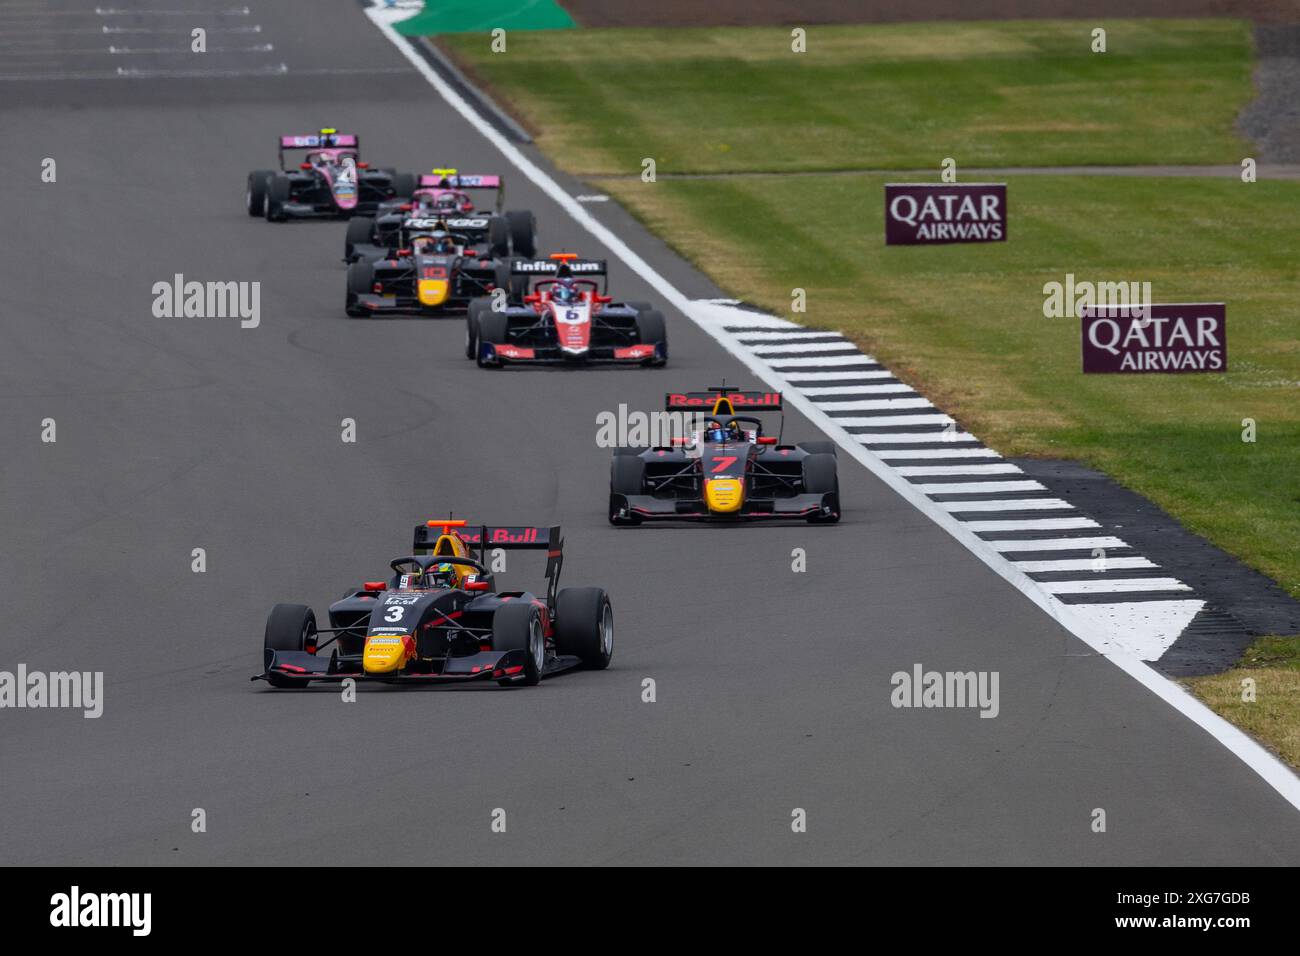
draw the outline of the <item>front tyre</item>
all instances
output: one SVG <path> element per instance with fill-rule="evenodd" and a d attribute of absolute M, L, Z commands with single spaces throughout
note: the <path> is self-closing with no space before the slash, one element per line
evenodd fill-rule
<path fill-rule="evenodd" d="M 316 633 L 316 623 L 313 611 L 307 606 L 291 604 L 276 604 L 268 618 L 264 634 L 264 668 L 268 682 L 275 688 L 296 688 L 308 686 L 309 680 L 291 678 L 270 672 L 269 669 L 274 651 L 289 651 L 302 652 L 315 645 Z"/>
<path fill-rule="evenodd" d="M 492 648 L 497 651 L 524 651 L 522 679 L 515 675 L 499 679 L 498 683 L 505 687 L 518 682 L 530 687 L 539 684 L 545 668 L 545 638 L 541 613 L 538 607 L 530 603 L 511 603 L 502 604 L 493 615 L 493 631 Z"/>
<path fill-rule="evenodd" d="M 579 657 L 585 668 L 599 670 L 607 668 L 612 657 L 614 636 L 612 607 L 606 592 L 599 588 L 571 588 L 560 590 L 556 600 L 555 638 L 557 653 Z"/>
<path fill-rule="evenodd" d="M 646 364 L 653 367 L 662 367 L 666 364 L 668 356 L 668 347 L 665 320 L 661 312 L 654 310 L 638 313 L 635 320 L 638 332 L 639 341 L 643 344 L 650 344 L 656 346 L 656 354 L 654 358 L 647 360 Z"/>
<path fill-rule="evenodd" d="M 808 523 L 835 523 L 839 521 L 840 511 L 839 490 L 835 455 L 827 453 L 816 453 L 804 458 L 802 480 L 804 493 L 820 495 L 829 503 L 830 511 L 817 513 L 808 517 Z"/>
<path fill-rule="evenodd" d="M 273 172 L 269 170 L 259 170 L 249 173 L 246 190 L 246 208 L 249 216 L 259 218 L 265 216 L 265 206 L 267 198 L 268 182 Z"/>
<path fill-rule="evenodd" d="M 372 291 L 374 279 L 374 268 L 372 263 L 366 262 L 355 262 L 348 265 L 347 276 L 347 291 L 345 303 L 345 309 L 347 316 L 355 318 L 365 317 L 370 313 L 358 304 L 358 296 Z"/>
<path fill-rule="evenodd" d="M 345 239 L 345 260 L 351 260 L 354 255 L 356 245 L 369 243 L 373 241 L 375 222 L 374 218 L 363 216 L 355 216 L 348 221 Z"/>

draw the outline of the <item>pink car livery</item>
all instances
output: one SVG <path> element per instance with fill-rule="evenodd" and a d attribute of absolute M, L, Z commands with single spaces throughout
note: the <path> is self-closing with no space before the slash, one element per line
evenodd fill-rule
<path fill-rule="evenodd" d="M 249 174 L 246 192 L 246 207 L 249 215 L 275 221 L 303 218 L 349 218 L 355 215 L 374 215 L 382 203 L 410 197 L 417 187 L 416 177 L 390 168 L 374 169 L 360 158 L 359 137 L 326 128 L 317 133 L 280 136 L 278 152 L 280 170 L 256 170 Z M 286 168 L 285 152 L 302 153 L 303 158 L 296 168 Z"/>
<path fill-rule="evenodd" d="M 399 198 L 382 202 L 374 216 L 359 215 L 350 220 L 345 238 L 344 262 L 384 258 L 400 247 L 403 226 L 421 220 L 442 221 L 450 229 L 499 258 L 514 256 L 533 258 L 536 254 L 536 220 L 532 212 L 525 210 L 504 210 L 504 179 L 500 175 L 459 173 L 456 169 L 434 169 L 431 173 L 420 176 L 411 198 Z M 473 192 L 494 192 L 494 210 L 476 207 Z"/>

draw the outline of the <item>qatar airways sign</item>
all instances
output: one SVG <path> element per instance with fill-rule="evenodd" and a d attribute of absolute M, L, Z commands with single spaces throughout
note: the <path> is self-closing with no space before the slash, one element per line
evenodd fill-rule
<path fill-rule="evenodd" d="M 1134 308 L 1118 306 L 1086 306 L 1081 308 L 1083 373 L 1136 373 L 1223 372 L 1227 370 L 1226 335 L 1226 306 L 1222 303 L 1205 304 L 1158 304 Z"/>
<path fill-rule="evenodd" d="M 934 244 L 1006 241 L 1007 236 L 1006 207 L 1006 184 L 967 184 L 928 183 L 924 184 L 885 184 L 886 244 Z"/>

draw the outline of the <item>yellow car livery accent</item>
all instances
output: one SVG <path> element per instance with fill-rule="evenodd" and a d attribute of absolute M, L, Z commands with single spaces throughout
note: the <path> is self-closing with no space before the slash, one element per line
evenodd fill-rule
<path fill-rule="evenodd" d="M 727 478 L 705 480 L 705 501 L 710 511 L 716 513 L 731 513 L 739 510 L 744 502 L 743 484 L 740 479 Z"/>
<path fill-rule="evenodd" d="M 406 639 L 399 635 L 378 635 L 367 638 L 363 654 L 363 668 L 366 674 L 383 674 L 396 672 L 404 665 L 406 658 Z"/>
<path fill-rule="evenodd" d="M 437 306 L 442 304 L 446 301 L 449 291 L 449 282 L 445 280 L 420 279 L 418 283 L 418 297 L 421 304 L 427 306 Z"/>

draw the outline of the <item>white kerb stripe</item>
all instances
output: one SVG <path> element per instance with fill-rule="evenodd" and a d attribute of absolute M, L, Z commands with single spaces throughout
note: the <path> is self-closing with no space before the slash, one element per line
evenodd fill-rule
<path fill-rule="evenodd" d="M 964 522 L 966 527 L 976 532 L 1047 530 L 1063 530 L 1101 527 L 1096 521 L 1082 517 L 1068 518 L 1018 519 Z"/>
<path fill-rule="evenodd" d="M 1015 561 L 1016 566 L 1027 573 L 1082 571 L 1090 571 L 1099 572 L 1143 568 L 1159 567 L 1144 556 L 1094 559 L 1092 558 Z"/>
<path fill-rule="evenodd" d="M 1073 509 L 1073 505 L 1061 499 L 1049 498 L 1039 498 L 1037 499 L 1002 500 L 952 501 L 938 502 L 939 506 L 948 512 L 1013 511 L 1052 510 L 1062 510 Z"/>
<path fill-rule="evenodd" d="M 1188 591 L 1192 590 L 1189 586 L 1174 578 L 1135 578 L 1092 581 L 1085 580 L 1058 582 L 1042 582 L 1042 586 L 1051 593 L 1056 594 L 1161 591 Z"/>
<path fill-rule="evenodd" d="M 1130 547 L 1127 543 L 1116 537 L 1082 537 L 1020 540 L 1000 540 L 987 542 L 992 549 L 1001 552 L 1020 552 L 1077 550 L 1120 549 Z"/>

